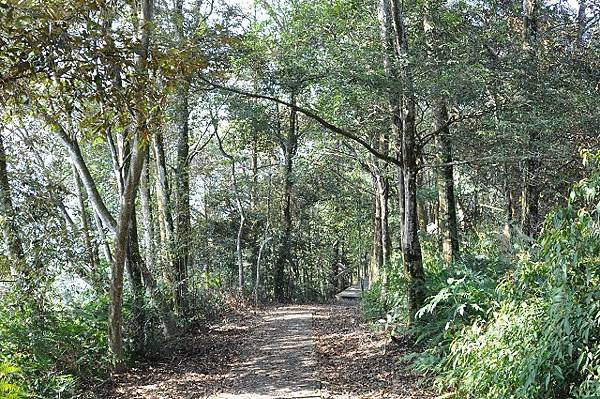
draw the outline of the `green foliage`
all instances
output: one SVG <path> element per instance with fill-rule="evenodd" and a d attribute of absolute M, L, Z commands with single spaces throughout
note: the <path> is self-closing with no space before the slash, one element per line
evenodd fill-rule
<path fill-rule="evenodd" d="M 6 399 L 19 399 L 25 397 L 25 392 L 22 381 L 20 381 L 19 376 L 20 369 L 8 363 L 2 362 L 0 360 L 0 397 Z"/>
<path fill-rule="evenodd" d="M 600 176 L 596 170 L 590 177 L 575 185 L 567 206 L 552 213 L 547 217 L 542 235 L 528 258 L 522 259 L 513 271 L 499 278 L 497 266 L 483 271 L 464 273 L 461 279 L 448 278 L 419 313 L 425 322 L 417 328 L 427 340 L 429 347 L 417 362 L 417 367 L 435 373 L 438 387 L 454 389 L 457 397 L 474 398 L 596 398 L 600 393 L 600 235 L 600 189 Z M 588 154 L 587 163 L 596 163 L 596 158 Z"/>
<path fill-rule="evenodd" d="M 380 319 L 386 315 L 387 309 L 382 299 L 382 288 L 380 282 L 375 282 L 377 283 L 373 283 L 369 290 L 365 291 L 363 294 L 361 302 L 361 311 L 364 319 L 368 321 L 374 321 Z"/>
<path fill-rule="evenodd" d="M 428 349 L 416 359 L 416 367 L 422 371 L 428 371 L 435 374 L 443 372 L 445 365 L 443 361 L 453 340 L 462 333 L 463 327 L 479 320 L 485 320 L 490 311 L 496 307 L 499 300 L 499 294 L 496 289 L 496 280 L 507 266 L 493 258 L 463 255 L 461 259 L 450 265 L 445 264 L 441 259 L 427 263 L 427 286 L 429 297 L 425 305 L 417 313 L 417 323 L 410 328 L 416 337 L 418 342 L 426 343 Z"/>
<path fill-rule="evenodd" d="M 76 304 L 72 307 L 64 305 L 47 305 L 52 308 L 40 309 L 36 304 L 24 301 L 13 294 L 7 294 L 0 303 L 0 363 L 15 366 L 0 374 L 1 380 L 15 384 L 17 380 L 21 390 L 16 391 L 22 393 L 24 389 L 41 398 L 68 397 L 75 393 L 78 382 L 88 381 L 99 375 L 99 370 L 108 370 L 108 359 L 106 355 L 106 299 L 98 298 L 94 301 Z M 10 379 L 17 374 L 19 379 Z"/>

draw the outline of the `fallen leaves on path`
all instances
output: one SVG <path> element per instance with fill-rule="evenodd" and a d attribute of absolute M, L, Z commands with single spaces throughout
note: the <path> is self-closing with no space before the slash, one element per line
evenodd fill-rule
<path fill-rule="evenodd" d="M 140 364 L 126 372 L 115 376 L 112 388 L 102 397 L 106 399 L 159 399 L 206 398 L 221 392 L 226 392 L 240 375 L 234 375 L 231 365 L 240 363 L 244 355 L 260 352 L 258 346 L 265 347 L 265 342 L 275 344 L 273 337 L 265 334 L 276 334 L 268 329 L 256 327 L 264 326 L 265 320 L 272 315 L 272 309 L 250 310 L 229 315 L 227 319 L 193 335 L 175 338 L 163 352 L 169 354 L 157 360 Z M 401 399 L 434 398 L 419 386 L 420 377 L 401 362 L 402 356 L 415 351 L 408 340 L 402 340 L 401 345 L 391 344 L 383 334 L 371 332 L 361 319 L 356 307 L 337 305 L 298 306 L 299 310 L 313 311 L 313 327 L 315 343 L 315 359 L 318 376 L 322 384 L 321 397 L 333 399 Z M 294 345 L 294 339 L 282 341 L 287 345 Z M 261 384 L 260 378 L 255 383 Z"/>
<path fill-rule="evenodd" d="M 367 325 L 362 322 L 357 307 L 344 305 L 330 305 L 317 308 L 314 317 L 314 326 L 316 337 L 316 353 L 320 377 L 323 385 L 322 396 L 326 398 L 344 399 L 349 398 L 384 398 L 388 399 L 433 398 L 423 387 L 419 386 L 420 377 L 408 368 L 408 365 L 401 361 L 402 356 L 414 351 L 409 342 L 403 342 L 401 346 L 390 344 L 388 339 L 381 334 L 370 331 Z"/>
<path fill-rule="evenodd" d="M 222 322 L 211 326 L 207 329 L 188 336 L 174 338 L 162 352 L 169 354 L 158 360 L 140 364 L 124 373 L 115 376 L 113 388 L 103 396 L 108 399 L 164 399 L 205 398 L 222 390 L 230 365 L 236 361 L 258 321 L 257 315 L 252 312 L 244 314 L 231 314 Z"/>

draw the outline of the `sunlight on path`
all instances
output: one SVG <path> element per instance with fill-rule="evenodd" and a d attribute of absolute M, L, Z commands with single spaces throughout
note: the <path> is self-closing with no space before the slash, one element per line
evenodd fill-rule
<path fill-rule="evenodd" d="M 211 398 L 217 399 L 242 398 L 272 399 L 279 398 L 321 398 L 315 376 L 314 345 L 312 319 L 312 310 L 306 307 L 290 306 L 277 309 L 271 312 L 266 319 L 266 323 L 255 332 L 255 341 L 250 346 L 239 364 L 234 365 L 229 375 L 231 382 L 223 392 Z"/>

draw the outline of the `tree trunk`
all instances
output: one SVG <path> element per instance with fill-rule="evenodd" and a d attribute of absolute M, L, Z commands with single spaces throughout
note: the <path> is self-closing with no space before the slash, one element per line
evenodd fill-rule
<path fill-rule="evenodd" d="M 2 130 L 3 128 L 0 124 L 0 218 L 0 222 L 4 239 L 7 246 L 9 262 L 10 262 L 10 272 L 13 278 L 21 277 L 25 277 L 25 258 L 20 238 L 17 229 L 15 221 L 15 213 L 13 205 L 11 192 L 7 170 L 7 158 Z"/>
<path fill-rule="evenodd" d="M 176 95 L 177 150 L 177 171 L 175 175 L 175 204 L 176 238 L 175 249 L 177 254 L 174 260 L 176 288 L 175 305 L 183 314 L 187 314 L 188 278 L 188 270 L 190 259 L 191 219 L 190 204 L 189 139 L 189 118 L 190 112 L 189 107 L 190 85 L 187 76 L 181 76 Z M 177 0 L 175 6 L 175 24 L 180 46 L 184 45 L 186 40 L 184 27 L 183 0 Z"/>
<path fill-rule="evenodd" d="M 111 270 L 111 282 L 109 312 L 109 346 L 116 369 L 123 368 L 122 306 L 123 302 L 123 278 L 124 268 L 127 257 L 130 228 L 138 188 L 142 170 L 144 165 L 146 148 L 149 137 L 147 116 L 144 111 L 146 105 L 142 96 L 146 82 L 147 72 L 146 62 L 148 57 L 153 0 L 142 0 L 140 6 L 140 28 L 141 54 L 136 55 L 136 70 L 135 83 L 141 93 L 137 104 L 135 137 L 131 146 L 131 161 L 124 187 L 116 231 L 114 260 Z"/>
<path fill-rule="evenodd" d="M 293 159 L 296 154 L 298 142 L 297 131 L 297 110 L 294 108 L 290 108 L 289 127 L 285 141 L 282 146 L 284 152 L 283 189 L 283 235 L 278 257 L 275 265 L 274 286 L 275 300 L 282 303 L 285 299 L 284 285 L 285 266 L 291 262 L 291 244 L 292 222 L 291 206 L 292 196 L 293 174 Z M 296 100 L 295 93 L 291 93 L 291 104 L 296 105 Z"/>
<path fill-rule="evenodd" d="M 131 217 L 127 249 L 126 268 L 131 286 L 133 297 L 132 313 L 133 317 L 134 330 L 132 339 L 133 341 L 134 354 L 140 356 L 144 354 L 145 350 L 145 332 L 146 316 L 144 294 L 144 287 L 140 263 L 143 263 L 139 250 L 136 213 L 134 204 Z"/>
<path fill-rule="evenodd" d="M 586 15 L 586 11 L 588 6 L 588 0 L 580 0 L 579 2 L 577 18 L 577 25 L 578 29 L 577 36 L 577 43 L 580 48 L 585 46 L 585 36 L 587 28 L 588 23 L 588 19 Z"/>
<path fill-rule="evenodd" d="M 448 116 L 445 104 L 443 100 L 438 100 L 434 110 L 434 120 L 433 129 L 436 131 L 441 128 L 441 133 L 436 137 L 436 142 L 438 149 L 438 159 L 442 166 L 437 170 L 439 207 L 439 214 L 440 226 L 442 237 L 442 252 L 447 262 L 451 262 L 458 254 L 459 250 L 458 227 L 456 204 L 454 185 L 454 177 L 452 147 L 449 135 L 450 133 L 448 127 L 442 128 L 442 126 L 447 123 Z"/>
<path fill-rule="evenodd" d="M 437 159 L 442 166 L 435 171 L 437 175 L 439 214 L 438 218 L 442 241 L 442 252 L 446 262 L 451 262 L 458 253 L 459 248 L 457 216 L 454 189 L 452 146 L 448 124 L 448 114 L 446 100 L 439 94 L 434 94 L 432 105 L 433 120 L 432 129 L 436 133 Z M 426 39 L 428 57 L 432 65 L 437 64 L 437 47 L 435 41 L 436 12 L 435 11 L 436 3 L 429 0 L 424 3 L 423 12 L 423 27 Z"/>
<path fill-rule="evenodd" d="M 135 199 L 144 162 L 144 156 L 140 152 L 141 147 L 146 145 L 144 140 L 138 135 L 142 134 L 137 132 L 132 148 L 131 164 L 124 187 L 123 194 L 121 200 L 121 207 L 117 224 L 117 230 L 115 240 L 115 246 L 114 261 L 111 268 L 111 281 L 109 315 L 109 345 L 116 369 L 120 369 L 124 366 L 123 361 L 123 343 L 122 330 L 123 316 L 122 312 L 123 296 L 123 278 L 125 263 L 127 259 L 130 227 L 134 209 Z"/>
<path fill-rule="evenodd" d="M 144 241 L 146 260 L 149 269 L 154 270 L 156 262 L 156 258 L 154 240 L 154 230 L 152 212 L 152 205 L 151 201 L 149 167 L 150 161 L 149 152 L 147 148 L 145 156 L 146 159 L 141 178 L 140 196 L 140 200 L 144 230 Z"/>
<path fill-rule="evenodd" d="M 395 62 L 397 55 L 395 48 L 393 25 L 389 0 L 380 0 L 378 6 L 378 17 L 380 25 L 380 37 L 384 51 L 383 56 L 384 69 L 387 77 L 391 81 L 396 81 L 400 75 Z M 400 161 L 402 157 L 401 141 L 403 128 L 401 114 L 401 108 L 402 92 L 396 88 L 389 90 L 388 104 L 392 136 L 395 140 L 396 150 L 396 158 Z M 401 221 L 400 231 L 403 231 L 404 207 L 404 187 L 402 166 L 396 168 L 396 180 L 398 195 L 398 212 L 400 215 Z M 391 252 L 391 235 L 385 234 L 388 238 L 384 247 L 388 246 L 388 252 Z M 388 140 L 385 147 L 386 155 L 389 148 Z M 384 255 L 384 262 L 389 261 L 389 256 Z M 398 239 L 402 240 L 402 234 L 401 232 Z"/>
<path fill-rule="evenodd" d="M 261 276 L 261 262 L 264 249 L 267 244 L 271 239 L 270 234 L 270 227 L 271 199 L 271 189 L 272 181 L 271 170 L 269 169 L 268 185 L 267 202 L 266 218 L 266 222 L 263 235 L 263 239 L 260 245 L 257 256 L 256 261 L 255 277 L 254 294 L 254 298 L 255 302 L 258 302 L 259 296 L 259 292 Z"/>
<path fill-rule="evenodd" d="M 383 259 L 382 236 L 381 227 L 382 229 L 382 215 L 381 198 L 377 191 L 377 178 L 373 169 L 373 174 L 372 176 L 374 192 L 373 197 L 373 235 L 371 252 L 370 269 L 369 274 L 372 281 L 378 281 L 381 275 L 383 267 Z"/>
<path fill-rule="evenodd" d="M 86 204 L 87 197 L 76 167 L 72 163 L 72 169 L 76 187 L 76 195 L 78 202 L 80 216 L 81 230 L 84 245 L 88 258 L 90 270 L 89 269 L 88 277 L 94 288 L 101 292 L 107 292 L 107 287 L 106 282 L 103 276 L 99 274 L 99 259 L 98 248 L 93 240 L 90 228 L 91 223 Z"/>
<path fill-rule="evenodd" d="M 536 127 L 528 127 L 528 156 L 525 162 L 524 175 L 523 204 L 523 214 L 522 223 L 524 233 L 532 237 L 536 236 L 539 229 L 540 218 L 539 213 L 539 202 L 541 191 L 541 186 L 538 182 L 540 165 L 539 159 L 539 148 L 540 132 Z M 532 82 L 537 85 L 537 51 L 538 17 L 539 7 L 538 0 L 523 0 L 523 44 L 525 53 L 529 63 L 529 74 L 533 70 Z M 534 118 L 536 113 L 535 104 L 532 110 Z M 531 92 L 527 94 L 531 97 Z"/>
<path fill-rule="evenodd" d="M 404 85 L 403 95 L 400 102 L 401 106 L 402 133 L 401 138 L 402 168 L 404 190 L 403 194 L 404 206 L 404 226 L 402 243 L 403 261 L 408 283 L 408 309 L 411 320 L 418 309 L 423 305 L 425 298 L 424 275 L 421 248 L 418 233 L 417 198 L 417 186 L 416 182 L 418 170 L 417 163 L 416 123 L 415 125 L 416 106 L 413 91 L 413 83 L 409 65 L 405 64 L 399 71 L 399 75 Z M 385 17 L 383 21 L 391 21 L 392 27 L 386 27 L 392 37 L 396 54 L 399 59 L 408 59 L 409 48 L 402 4 L 399 0 L 394 0 L 388 5 L 386 0 L 380 0 L 385 2 L 383 9 L 385 13 L 390 13 L 390 17 Z"/>
<path fill-rule="evenodd" d="M 109 242 L 104 229 L 102 222 L 100 218 L 95 210 L 92 212 L 96 228 L 97 233 L 102 245 L 105 259 L 109 264 L 113 262 L 113 258 L 112 253 Z"/>
<path fill-rule="evenodd" d="M 85 188 L 89 199 L 96 213 L 101 220 L 103 224 L 113 232 L 117 231 L 117 222 L 110 213 L 102 199 L 81 152 L 78 141 L 70 136 L 59 123 L 51 119 L 45 114 L 44 116 L 50 125 L 55 127 L 60 140 L 67 150 L 72 162 L 76 167 L 83 185 Z"/>
<path fill-rule="evenodd" d="M 161 236 L 164 247 L 164 259 L 168 266 L 165 276 L 171 287 L 173 301 L 175 305 L 175 311 L 180 314 L 184 310 L 180 307 L 184 302 L 184 298 L 180 296 L 183 292 L 181 288 L 185 281 L 178 280 L 183 276 L 178 272 L 179 264 L 179 256 L 177 252 L 175 240 L 174 223 L 171 208 L 171 202 L 169 192 L 169 186 L 165 154 L 162 134 L 157 133 L 154 138 L 153 143 L 155 159 L 157 171 L 157 180 L 156 184 L 160 218 Z"/>
<path fill-rule="evenodd" d="M 238 209 L 239 217 L 239 225 L 236 240 L 236 253 L 238 268 L 238 288 L 241 294 L 242 293 L 245 285 L 244 276 L 245 278 L 242 245 L 242 240 L 245 222 L 245 214 L 237 181 L 236 166 L 235 158 L 227 153 L 224 149 L 219 135 L 217 126 L 215 124 L 215 132 L 219 145 L 220 150 L 223 155 L 228 158 L 231 164 L 231 176 L 235 195 L 236 205 Z"/>

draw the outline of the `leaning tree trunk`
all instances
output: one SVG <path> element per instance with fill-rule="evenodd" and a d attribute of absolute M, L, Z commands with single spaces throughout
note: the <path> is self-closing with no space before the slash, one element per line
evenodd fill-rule
<path fill-rule="evenodd" d="M 147 62 L 149 47 L 152 16 L 153 0 L 142 0 L 140 6 L 140 32 L 141 52 L 136 57 L 136 72 L 135 81 L 140 93 L 137 101 L 136 124 L 135 134 L 131 147 L 131 159 L 123 189 L 120 212 L 117 221 L 114 260 L 111 270 L 111 282 L 109 312 L 109 346 L 116 369 L 123 367 L 123 338 L 122 334 L 123 314 L 123 277 L 125 264 L 127 257 L 130 230 L 135 201 L 142 170 L 144 165 L 146 148 L 150 135 L 148 129 L 148 121 L 144 110 L 146 106 L 143 95 L 146 91 L 143 86 L 147 83 Z"/>
<path fill-rule="evenodd" d="M 121 208 L 118 216 L 115 243 L 114 260 L 111 269 L 111 279 L 109 313 L 109 345 L 116 369 L 123 368 L 123 338 L 122 334 L 123 316 L 122 308 L 123 302 L 123 281 L 124 269 L 127 259 L 130 228 L 138 186 L 144 162 L 144 156 L 140 152 L 141 147 L 145 146 L 141 133 L 137 133 L 132 146 L 131 166 L 127 175 L 121 200 Z M 140 119 L 141 125 L 145 122 Z"/>
<path fill-rule="evenodd" d="M 94 239 L 94 235 L 91 230 L 91 220 L 87 206 L 87 196 L 75 165 L 72 164 L 72 171 L 75 183 L 75 191 L 78 203 L 80 216 L 80 228 L 85 248 L 88 256 L 89 266 L 89 270 L 86 274 L 86 277 L 94 288 L 99 292 L 104 293 L 108 293 L 108 286 L 105 277 L 98 266 L 100 265 L 98 247 Z M 65 211 L 65 216 L 69 215 Z M 101 236 L 97 237 L 101 240 Z"/>

